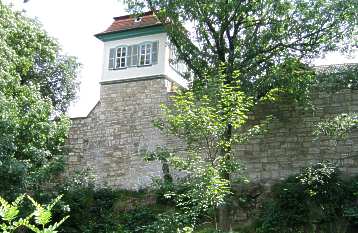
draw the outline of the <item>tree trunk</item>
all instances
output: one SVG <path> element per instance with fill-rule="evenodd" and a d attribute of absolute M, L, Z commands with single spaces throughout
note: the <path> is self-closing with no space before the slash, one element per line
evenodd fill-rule
<path fill-rule="evenodd" d="M 230 208 L 227 203 L 217 208 L 218 222 L 218 229 L 224 232 L 228 232 L 232 230 L 231 228 L 232 221 L 230 213 Z"/>
<path fill-rule="evenodd" d="M 224 231 L 222 232 L 227 232 L 231 231 L 232 220 L 230 212 L 230 206 L 228 203 L 228 199 L 227 197 L 225 202 L 222 206 L 218 207 L 218 222 L 219 230 Z M 227 141 L 231 140 L 232 134 L 232 128 L 231 124 L 227 124 L 227 128 L 224 136 Z M 221 152 L 227 161 L 230 161 L 231 157 L 230 155 L 231 153 L 231 146 L 230 146 Z M 230 173 L 226 172 L 220 176 L 223 178 L 229 181 L 230 181 Z"/>
<path fill-rule="evenodd" d="M 164 161 L 162 161 L 162 170 L 163 174 L 164 182 L 169 183 L 170 183 L 174 180 L 173 179 L 170 173 L 170 170 L 168 162 Z"/>

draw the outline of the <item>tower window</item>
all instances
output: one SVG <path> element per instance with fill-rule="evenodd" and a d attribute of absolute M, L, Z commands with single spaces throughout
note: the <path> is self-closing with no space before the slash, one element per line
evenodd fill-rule
<path fill-rule="evenodd" d="M 151 65 L 152 63 L 152 43 L 145 43 L 140 45 L 140 58 L 139 65 L 143 66 L 146 65 Z"/>
<path fill-rule="evenodd" d="M 126 67 L 127 47 L 121 46 L 123 47 L 118 47 L 116 53 L 116 69 L 124 68 Z"/>
<path fill-rule="evenodd" d="M 159 41 L 153 41 L 149 42 L 145 42 L 140 44 L 129 45 L 131 46 L 121 45 L 117 47 L 111 48 L 109 51 L 109 57 L 108 70 L 114 70 L 134 67 L 141 66 L 145 66 L 154 65 L 158 63 L 158 53 Z"/>

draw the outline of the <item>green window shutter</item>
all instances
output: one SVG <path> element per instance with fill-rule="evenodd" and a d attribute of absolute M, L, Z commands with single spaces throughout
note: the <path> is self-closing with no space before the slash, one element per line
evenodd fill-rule
<path fill-rule="evenodd" d="M 133 45 L 132 48 L 133 49 L 132 52 L 132 66 L 137 66 L 138 64 L 138 45 Z"/>
<path fill-rule="evenodd" d="M 145 44 L 143 43 L 139 45 L 138 48 L 139 52 L 138 53 L 138 60 L 139 58 L 138 66 L 144 66 L 145 60 Z"/>
<path fill-rule="evenodd" d="M 159 41 L 156 41 L 152 43 L 152 64 L 157 64 L 158 62 L 158 53 Z"/>
<path fill-rule="evenodd" d="M 127 63 L 127 67 L 130 67 L 131 66 L 132 50 L 133 46 L 128 46 L 127 49 L 127 58 L 126 56 Z"/>
<path fill-rule="evenodd" d="M 109 62 L 108 69 L 112 70 L 115 69 L 115 64 L 116 56 L 115 58 L 116 54 L 116 50 L 115 48 L 111 48 L 110 50 L 109 57 Z"/>

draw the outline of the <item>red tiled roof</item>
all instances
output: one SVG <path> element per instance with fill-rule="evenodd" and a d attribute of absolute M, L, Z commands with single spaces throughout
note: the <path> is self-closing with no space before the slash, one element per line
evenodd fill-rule
<path fill-rule="evenodd" d="M 153 13 L 152 11 L 148 11 L 150 12 L 145 12 L 142 16 L 138 17 L 133 16 L 129 15 L 114 17 L 114 21 L 111 25 L 111 26 L 107 28 L 104 32 L 98 34 L 104 34 L 113 32 L 117 32 L 131 29 L 147 27 L 156 25 L 160 25 L 161 23 Z"/>

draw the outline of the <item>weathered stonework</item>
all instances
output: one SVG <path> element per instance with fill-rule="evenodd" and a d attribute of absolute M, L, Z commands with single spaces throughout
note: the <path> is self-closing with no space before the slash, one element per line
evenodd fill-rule
<path fill-rule="evenodd" d="M 303 108 L 284 105 L 275 108 L 271 106 L 262 107 L 259 112 L 255 117 L 265 114 L 270 113 L 278 117 L 270 125 L 267 134 L 254 138 L 244 145 L 237 146 L 235 155 L 245 164 L 246 169 L 246 173 L 251 181 L 258 182 L 262 184 L 270 184 L 274 181 L 285 178 L 289 175 L 299 172 L 301 168 L 314 164 L 318 162 L 327 161 L 335 162 L 346 175 L 354 175 L 358 174 L 358 130 L 353 130 L 348 139 L 344 140 L 333 140 L 326 136 L 322 136 L 317 139 L 313 134 L 314 125 L 321 120 L 341 113 L 350 112 L 358 112 L 358 90 L 343 90 L 337 93 L 321 93 L 313 95 L 313 101 L 316 108 L 315 112 L 309 111 L 304 111 Z"/>
<path fill-rule="evenodd" d="M 167 81 L 163 78 L 155 77 L 148 80 L 139 80 L 128 82 L 102 84 L 100 101 L 87 117 L 73 119 L 69 137 L 69 143 L 70 155 L 68 161 L 70 170 L 91 168 L 96 177 L 97 185 L 106 185 L 128 189 L 138 189 L 146 187 L 151 184 L 152 178 L 162 176 L 161 165 L 156 162 L 146 163 L 140 153 L 142 149 L 152 149 L 160 145 L 178 149 L 183 145 L 172 138 L 162 135 L 153 125 L 152 121 L 161 115 L 160 104 L 168 102 Z M 358 111 L 358 90 L 345 90 L 338 93 L 330 94 L 321 93 L 314 96 L 314 101 L 317 108 L 315 112 L 307 112 L 289 105 L 282 105 L 276 108 L 269 106 L 260 108 L 255 117 L 269 113 L 279 118 L 270 124 L 270 128 L 267 134 L 254 138 L 244 145 L 236 146 L 234 155 L 245 164 L 247 176 L 253 181 L 268 184 L 297 172 L 303 167 L 324 160 L 336 161 L 343 171 L 348 174 L 358 174 L 358 131 L 353 131 L 348 140 L 336 141 L 324 136 L 315 141 L 312 132 L 313 125 L 321 119 L 341 113 Z"/>
<path fill-rule="evenodd" d="M 144 161 L 140 152 L 143 149 L 153 149 L 158 145 L 166 144 L 164 138 L 157 129 L 154 128 L 152 122 L 160 113 L 160 104 L 167 101 L 167 95 L 165 79 L 157 77 L 153 79 L 140 81 L 105 84 L 101 84 L 101 92 L 100 101 L 86 118 L 77 118 L 72 120 L 72 125 L 69 136 L 69 142 L 70 156 L 68 161 L 70 170 L 90 168 L 94 174 L 98 185 L 106 185 L 128 189 L 139 189 L 146 186 L 151 183 L 152 177 L 161 177 L 161 165 L 156 162 L 149 163 Z"/>

